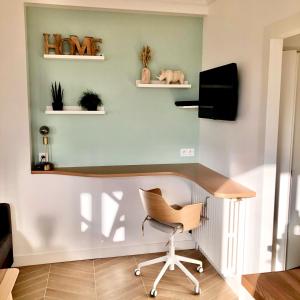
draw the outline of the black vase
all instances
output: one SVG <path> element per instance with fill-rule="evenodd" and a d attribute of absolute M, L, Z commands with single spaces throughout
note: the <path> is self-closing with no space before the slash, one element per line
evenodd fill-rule
<path fill-rule="evenodd" d="M 55 111 L 59 111 L 63 110 L 63 102 L 53 102 L 52 105 L 53 110 Z"/>

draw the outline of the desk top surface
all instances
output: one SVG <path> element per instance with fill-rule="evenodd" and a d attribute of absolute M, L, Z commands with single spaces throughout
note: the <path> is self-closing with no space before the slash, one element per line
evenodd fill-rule
<path fill-rule="evenodd" d="M 279 272 L 274 272 L 257 274 L 243 275 L 242 278 L 242 284 L 255 299 L 273 299 L 280 300 L 293 299 L 297 300 L 300 299 L 300 268 Z"/>
<path fill-rule="evenodd" d="M 32 174 L 52 174 L 87 177 L 121 177 L 144 176 L 151 176 L 170 175 L 184 177 L 196 183 L 213 196 L 221 198 L 251 198 L 256 196 L 255 192 L 229 178 L 226 177 L 198 163 L 191 163 L 187 164 L 167 164 L 145 165 L 109 166 L 87 167 L 69 167 L 59 168 L 49 171 L 32 171 Z"/>

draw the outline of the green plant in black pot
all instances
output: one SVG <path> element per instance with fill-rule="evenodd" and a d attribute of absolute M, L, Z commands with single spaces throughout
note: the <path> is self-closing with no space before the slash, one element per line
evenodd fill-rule
<path fill-rule="evenodd" d="M 51 86 L 52 100 L 53 100 L 52 105 L 53 110 L 63 110 L 63 101 L 64 91 L 61 87 L 61 86 L 60 82 L 57 87 L 56 81 L 53 85 L 53 82 Z"/>
<path fill-rule="evenodd" d="M 102 101 L 98 95 L 98 94 L 95 93 L 90 91 L 87 91 L 83 93 L 79 101 L 79 105 L 85 109 L 89 111 L 97 111 L 97 107 L 100 106 L 102 106 Z"/>

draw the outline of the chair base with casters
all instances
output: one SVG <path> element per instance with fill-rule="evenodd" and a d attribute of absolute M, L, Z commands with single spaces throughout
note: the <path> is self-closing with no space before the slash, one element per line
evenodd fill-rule
<path fill-rule="evenodd" d="M 150 297 L 156 297 L 158 293 L 157 288 L 159 282 L 167 270 L 168 269 L 172 271 L 175 269 L 175 265 L 189 278 L 194 285 L 194 293 L 198 295 L 201 292 L 199 282 L 191 273 L 182 263 L 183 262 L 191 263 L 197 265 L 197 271 L 202 274 L 203 270 L 203 266 L 202 261 L 193 259 L 186 257 L 180 256 L 175 254 L 174 235 L 178 232 L 183 232 L 182 224 L 163 224 L 152 219 L 149 220 L 151 226 L 163 232 L 170 233 L 169 244 L 169 249 L 166 255 L 161 257 L 139 263 L 134 272 L 137 277 L 141 274 L 141 268 L 158 263 L 165 262 L 163 267 L 153 283 L 153 286 L 150 292 Z"/>

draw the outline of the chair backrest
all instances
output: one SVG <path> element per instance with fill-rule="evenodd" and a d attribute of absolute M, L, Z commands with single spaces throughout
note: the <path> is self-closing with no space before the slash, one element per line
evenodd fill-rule
<path fill-rule="evenodd" d="M 144 208 L 147 214 L 152 218 L 162 223 L 178 223 L 182 224 L 185 230 L 189 230 L 195 228 L 199 225 L 200 221 L 200 216 L 202 205 L 198 204 L 189 205 L 180 209 L 172 207 L 167 202 L 162 196 L 161 190 L 157 188 L 158 189 L 154 189 L 146 191 L 140 188 L 139 191 Z"/>

